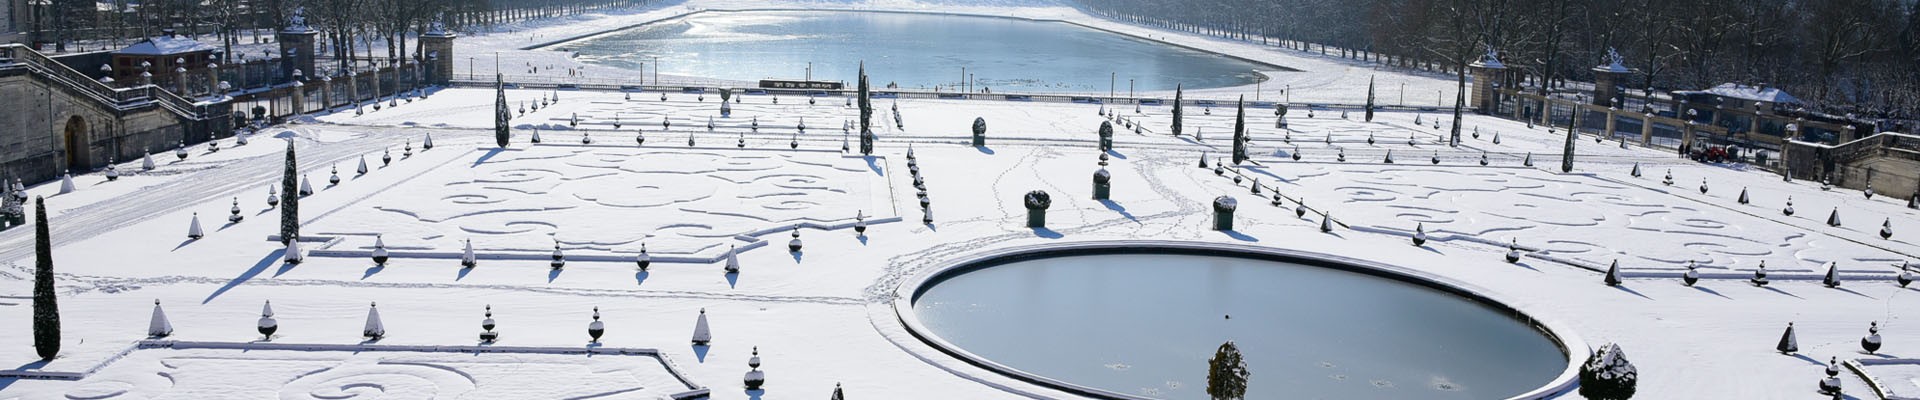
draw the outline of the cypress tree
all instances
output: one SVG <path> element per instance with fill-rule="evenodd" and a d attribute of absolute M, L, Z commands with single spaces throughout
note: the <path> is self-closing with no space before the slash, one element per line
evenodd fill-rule
<path fill-rule="evenodd" d="M 1562 173 L 1569 173 L 1573 168 L 1573 164 L 1574 152 L 1576 144 L 1577 134 L 1577 127 L 1570 126 L 1567 131 L 1567 135 L 1565 145 L 1563 151 L 1563 158 L 1561 167 Z"/>
<path fill-rule="evenodd" d="M 874 136 L 870 128 L 871 116 L 873 112 L 870 96 L 870 88 L 867 76 L 864 69 L 864 62 L 862 61 L 859 67 L 858 86 L 857 93 L 859 109 L 860 133 L 860 146 L 862 155 L 872 155 Z"/>
<path fill-rule="evenodd" d="M 280 232 L 283 245 L 299 236 L 298 203 L 300 198 L 299 193 L 299 182 L 296 169 L 296 155 L 293 141 L 289 139 L 286 154 L 283 178 L 281 186 L 281 228 Z"/>
<path fill-rule="evenodd" d="M 35 219 L 36 233 L 36 264 L 33 300 L 33 322 L 34 346 L 37 353 L 43 360 L 52 360 L 60 351 L 60 324 L 53 281 L 54 279 L 49 230 L 46 210 L 43 197 L 36 197 L 36 215 Z"/>
<path fill-rule="evenodd" d="M 1249 374 L 1246 363 L 1234 342 L 1228 341 L 1220 346 L 1213 357 L 1209 359 L 1206 391 L 1211 399 L 1219 400 L 1240 399 L 1245 398 L 1246 387 Z"/>
<path fill-rule="evenodd" d="M 1365 122 L 1371 122 L 1374 116 L 1375 100 L 1375 87 L 1374 78 L 1370 76 L 1369 81 L 1368 92 L 1365 105 L 1364 118 Z"/>
<path fill-rule="evenodd" d="M 1177 84 L 1176 89 L 1176 95 L 1172 111 L 1172 121 L 1171 130 L 1174 136 L 1180 136 L 1183 132 L 1183 108 L 1182 104 L 1183 100 L 1183 84 Z"/>
<path fill-rule="evenodd" d="M 1232 153 L 1233 163 L 1237 165 L 1249 159 L 1246 146 L 1247 143 L 1246 130 L 1244 122 L 1244 95 L 1242 95 L 1236 105 L 1237 111 L 1234 124 Z"/>
<path fill-rule="evenodd" d="M 496 142 L 498 147 L 503 148 L 507 147 L 509 143 L 510 133 L 509 121 L 511 114 L 507 106 L 504 88 L 503 75 L 496 72 L 496 93 L 495 134 Z"/>

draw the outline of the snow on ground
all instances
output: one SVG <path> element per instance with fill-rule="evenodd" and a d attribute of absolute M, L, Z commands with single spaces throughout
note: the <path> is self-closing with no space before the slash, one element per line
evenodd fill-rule
<path fill-rule="evenodd" d="M 841 156 L 841 122 L 855 116 L 840 97 L 806 99 L 744 96 L 729 118 L 718 118 L 717 96 L 561 91 L 562 102 L 517 117 L 514 149 L 491 151 L 491 92 L 449 88 L 421 101 L 359 115 L 338 112 L 267 132 L 297 135 L 302 170 L 319 190 L 300 203 L 309 239 L 342 238 L 299 265 L 282 264 L 277 211 L 265 205 L 266 187 L 280 181 L 282 142 L 260 138 L 241 151 L 198 154 L 144 176 L 104 184 L 98 173 L 75 177 L 81 192 L 49 198 L 65 335 L 60 359 L 38 363 L 30 347 L 31 229 L 1 231 L 0 307 L 0 365 L 11 371 L 100 371 L 80 381 L 0 379 L 0 399 L 334 397 L 463 393 L 475 398 L 522 398 L 580 386 L 644 388 L 615 396 L 657 398 L 671 377 L 652 360 L 609 355 L 142 349 L 112 360 L 142 338 L 154 299 L 165 305 L 179 340 L 245 345 L 262 339 L 253 328 L 263 302 L 272 300 L 281 328 L 270 343 L 356 346 L 369 302 L 378 302 L 388 333 L 381 346 L 475 346 L 483 309 L 491 305 L 505 345 L 583 351 L 594 307 L 607 325 L 603 348 L 655 348 L 717 399 L 827 396 L 837 382 L 858 398 L 957 398 L 1072 397 L 968 365 L 923 344 L 902 329 L 890 301 L 905 278 L 984 251 L 1047 243 L 1139 239 L 1250 244 L 1321 252 L 1395 265 L 1472 285 L 1533 316 L 1558 322 L 1588 344 L 1619 342 L 1639 368 L 1642 398 L 1770 398 L 1810 396 L 1827 358 L 1860 359 L 1858 341 L 1872 320 L 1880 323 L 1888 357 L 1912 358 L 1913 328 L 1904 323 L 1920 299 L 1891 282 L 1892 264 L 1914 259 L 1913 211 L 1896 199 L 1796 182 L 1740 167 L 1689 163 L 1669 153 L 1579 137 L 1575 172 L 1557 172 L 1564 133 L 1473 115 L 1460 148 L 1444 145 L 1448 115 L 1382 112 L 1373 123 L 1327 110 L 1294 110 L 1280 130 L 1270 110 L 1248 110 L 1256 163 L 1239 170 L 1267 187 L 1264 195 L 1196 163 L 1226 156 L 1231 108 L 1190 109 L 1185 124 L 1203 138 L 1168 136 L 1169 107 L 1122 110 L 1110 163 L 1112 200 L 1090 201 L 1100 105 L 911 99 L 876 101 L 877 158 Z M 491 254 L 540 255 L 554 229 L 575 259 L 557 271 L 538 257 L 484 259 L 472 270 L 443 257 L 397 257 L 382 267 L 364 258 L 367 234 L 383 233 L 396 251 L 445 252 L 463 235 Z M 723 261 L 705 257 L 634 268 L 632 240 L 656 234 L 648 249 L 713 256 L 719 238 L 739 233 L 772 244 L 739 252 L 740 274 L 724 274 Z M 1054 194 L 1048 231 L 1025 229 L 1020 195 L 1037 188 Z M 1235 232 L 1211 231 L 1209 201 L 1223 194 L 1242 200 Z M 843 225 L 853 212 L 883 205 L 905 220 L 875 223 L 862 238 Z M 904 159 L 911 145 L 936 222 L 923 225 Z M 766 392 L 745 391 L 740 380 L 756 347 L 769 377 Z M 1616 258 L 1629 273 L 1625 285 L 1608 288 L 1594 269 Z M 715 336 L 710 348 L 689 344 L 694 320 L 705 309 Z M 1784 356 L 1772 350 L 1787 322 L 1795 323 L 1802 353 Z M 1674 277 L 1687 260 L 1699 260 L 1708 278 L 1689 288 Z M 1838 288 L 1822 287 L 1812 274 L 1837 261 L 1848 281 Z M 801 229 L 802 253 L 784 251 L 794 220 L 830 221 Z M 1913 387 L 1908 367 L 1869 366 L 1901 387 Z M 988 120 L 988 147 L 966 146 L 974 117 Z M 1744 282 L 1762 259 L 1777 281 L 1763 288 Z M 1413 248 L 1404 234 L 1422 222 L 1436 241 Z M 1511 238 L 1529 252 L 1517 265 L 1500 261 Z M 188 241 L 185 225 L 198 211 L 209 236 Z M 1321 234 L 1319 212 L 1329 212 L 1348 227 Z M 552 91 L 512 90 L 510 102 L 535 102 Z M 509 203 L 526 205 L 512 216 L 479 214 Z M 223 223 L 236 196 L 245 220 Z M 1867 399 L 1862 382 L 1848 377 L 1849 394 Z M 1365 96 L 1357 90 L 1315 94 L 1329 99 Z M 1288 197 L 1279 208 L 1266 204 L 1273 188 Z M 1894 224 L 1892 240 L 1876 235 L 1882 220 Z M 1826 215 L 1837 208 L 1845 224 L 1827 227 Z M 1299 197 L 1315 212 L 1297 218 Z M 343 182 L 324 184 L 336 164 Z M 1263 361 L 1249 360 L 1257 386 Z M 1752 205 L 1733 201 L 1747 187 Z M 363 156 L 372 171 L 352 173 Z M 1797 214 L 1780 213 L 1790 195 Z M 537 126 L 544 143 L 526 143 Z M 705 226 L 675 233 L 674 224 Z"/>
<path fill-rule="evenodd" d="M 744 153 L 730 148 L 637 150 L 626 140 L 607 138 L 614 146 L 538 146 L 523 150 L 449 149 L 467 152 L 400 186 L 309 224 L 314 234 L 353 238 L 335 247 L 371 251 L 374 234 L 383 234 L 387 248 L 409 254 L 437 253 L 446 258 L 457 258 L 467 237 L 479 253 L 549 254 L 557 243 L 573 256 L 595 254 L 626 259 L 645 246 L 653 256 L 692 255 L 715 258 L 732 246 L 749 244 L 733 238 L 752 231 L 779 230 L 801 224 L 851 224 L 857 214 L 894 216 L 882 177 L 859 158 L 843 157 L 836 151 Z M 594 227 L 608 222 L 622 227 L 612 232 Z M 547 140 L 573 139 L 549 135 Z"/>

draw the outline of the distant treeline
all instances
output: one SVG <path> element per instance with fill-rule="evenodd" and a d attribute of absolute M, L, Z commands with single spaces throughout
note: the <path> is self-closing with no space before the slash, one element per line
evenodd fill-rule
<path fill-rule="evenodd" d="M 1075 0 L 1083 9 L 1114 19 L 1199 33 L 1278 43 L 1317 52 L 1322 44 L 1344 57 L 1378 59 L 1396 66 L 1443 69 L 1449 72 L 1478 59 L 1492 46 L 1506 65 L 1524 71 L 1519 83 L 1541 91 L 1543 81 L 1558 89 L 1565 80 L 1592 81 L 1591 68 L 1601 64 L 1612 47 L 1636 73 L 1626 86 L 1657 91 L 1705 88 L 1728 82 L 1777 86 L 1827 112 L 1912 119 L 1920 105 L 1920 22 L 1912 0 L 1834 0 L 1794 1 L 1718 0 L 1139 0 Z"/>

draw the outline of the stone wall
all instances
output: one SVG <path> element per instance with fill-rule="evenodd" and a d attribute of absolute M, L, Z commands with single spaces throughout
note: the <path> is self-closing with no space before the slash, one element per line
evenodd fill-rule
<path fill-rule="evenodd" d="M 71 168 L 77 173 L 103 168 L 110 160 L 127 161 L 140 157 L 144 148 L 163 153 L 177 147 L 182 140 L 203 141 L 222 126 L 215 121 L 192 121 L 159 107 L 146 107 L 131 111 L 115 110 L 96 100 L 32 75 L 20 68 L 0 73 L 0 105 L 0 125 L 9 129 L 0 129 L 0 176 L 18 178 L 30 183 L 52 180 Z"/>

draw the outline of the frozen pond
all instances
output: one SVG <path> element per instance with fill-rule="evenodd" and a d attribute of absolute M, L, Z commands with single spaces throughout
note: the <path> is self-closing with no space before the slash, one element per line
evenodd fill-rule
<path fill-rule="evenodd" d="M 580 61 L 654 73 L 656 56 L 662 73 L 753 81 L 767 78 L 802 79 L 811 61 L 815 80 L 838 80 L 854 85 L 859 61 L 866 61 L 872 85 L 882 88 L 893 82 L 904 88 L 948 87 L 961 81 L 961 67 L 974 76 L 976 88 L 1000 92 L 1071 92 L 1107 94 L 1111 78 L 1118 93 L 1125 96 L 1131 78 L 1137 90 L 1172 90 L 1178 82 L 1189 88 L 1223 87 L 1251 84 L 1260 78 L 1252 71 L 1276 68 L 1189 49 L 1171 46 L 1063 23 L 998 18 L 897 13 L 768 11 L 760 12 L 708 12 L 603 35 L 554 47 L 577 52 Z"/>
<path fill-rule="evenodd" d="M 1010 368 L 1069 383 L 1118 393 L 1176 399 L 1204 399 L 1207 361 L 1222 342 L 1232 339 L 1240 347 L 1251 370 L 1248 398 L 1433 399 L 1483 399 L 1512 397 L 1549 383 L 1568 366 L 1558 343 L 1496 307 L 1418 284 L 1331 268 L 1249 258 L 1174 253 L 1148 249 L 1121 254 L 1050 255 L 955 271 L 929 281 L 913 301 L 913 311 L 927 331 L 959 349 Z"/>

